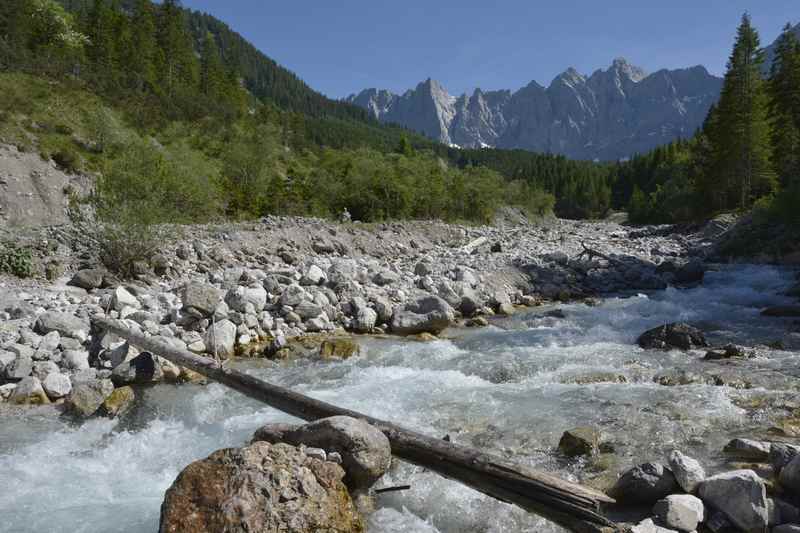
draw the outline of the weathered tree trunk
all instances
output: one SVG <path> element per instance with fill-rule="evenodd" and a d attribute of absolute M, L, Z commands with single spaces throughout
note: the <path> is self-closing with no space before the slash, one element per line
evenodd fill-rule
<path fill-rule="evenodd" d="M 333 416 L 348 416 L 364 420 L 382 431 L 389 438 L 393 456 L 429 469 L 499 500 L 517 505 L 578 533 L 611 533 L 625 530 L 601 515 L 601 505 L 615 501 L 604 494 L 472 449 L 405 429 L 397 425 L 332 405 L 268 383 L 234 369 L 226 368 L 215 361 L 172 346 L 154 337 L 146 337 L 130 330 L 122 322 L 101 317 L 93 322 L 98 326 L 115 334 L 136 346 L 201 374 L 288 414 L 310 421 Z"/>

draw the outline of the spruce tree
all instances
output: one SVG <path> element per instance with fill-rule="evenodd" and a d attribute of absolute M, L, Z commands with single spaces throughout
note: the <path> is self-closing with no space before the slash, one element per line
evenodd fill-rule
<path fill-rule="evenodd" d="M 227 77 L 218 49 L 214 36 L 207 31 L 203 44 L 201 52 L 200 69 L 200 89 L 203 94 L 212 99 L 218 99 L 224 96 L 225 88 L 227 81 Z"/>
<path fill-rule="evenodd" d="M 712 153 L 703 172 L 704 183 L 699 186 L 712 196 L 713 203 L 709 206 L 713 210 L 750 207 L 755 199 L 770 193 L 775 188 L 775 176 L 770 163 L 771 152 L 767 111 L 768 102 L 765 84 L 760 72 L 764 59 L 757 32 L 752 25 L 749 15 L 745 14 L 738 29 L 735 44 L 727 66 L 722 93 L 713 119 L 707 125 L 706 130 Z"/>
<path fill-rule="evenodd" d="M 800 183 L 800 42 L 791 30 L 791 26 L 787 24 L 777 42 L 775 58 L 771 70 L 769 84 L 769 115 L 771 123 L 772 159 L 776 171 L 783 187 L 787 188 L 796 183 Z"/>
<path fill-rule="evenodd" d="M 114 16 L 113 11 L 106 0 L 94 0 L 88 15 L 86 32 L 90 40 L 87 52 L 97 82 L 104 87 L 111 85 L 114 72 L 116 68 L 115 61 L 115 39 Z"/>
<path fill-rule="evenodd" d="M 158 78 L 158 67 L 160 63 L 160 52 L 157 42 L 157 34 L 154 7 L 149 0 L 136 0 L 131 21 L 131 44 L 126 61 L 131 88 L 139 92 L 147 90 L 157 92 Z"/>
<path fill-rule="evenodd" d="M 183 12 L 178 0 L 165 0 L 161 6 L 159 12 L 158 39 L 163 59 L 162 75 L 164 87 L 169 97 L 179 90 L 184 90 L 188 87 L 195 88 L 197 79 L 197 61 L 194 54 L 191 38 L 186 30 Z"/>

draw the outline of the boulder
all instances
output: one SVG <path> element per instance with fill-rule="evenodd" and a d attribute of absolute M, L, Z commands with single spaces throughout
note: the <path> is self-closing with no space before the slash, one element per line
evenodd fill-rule
<path fill-rule="evenodd" d="M 737 470 L 716 475 L 706 479 L 699 485 L 698 494 L 704 502 L 721 512 L 737 527 L 747 532 L 760 532 L 766 530 L 768 523 L 768 510 L 765 484 L 753 470 Z"/>
<path fill-rule="evenodd" d="M 342 463 L 346 473 L 345 483 L 352 489 L 365 489 L 370 487 L 389 469 L 391 462 L 391 451 L 388 439 L 381 431 L 363 421 L 354 418 L 342 416 L 335 416 L 308 423 L 284 434 L 284 440 L 290 444 L 316 447 L 339 453 L 342 457 Z"/>
<path fill-rule="evenodd" d="M 63 366 L 69 370 L 78 371 L 90 368 L 89 361 L 89 353 L 82 350 L 68 350 L 63 352 L 62 362 Z"/>
<path fill-rule="evenodd" d="M 305 301 L 312 299 L 308 293 L 299 285 L 295 284 L 291 284 L 285 288 L 280 298 L 281 305 L 294 307 Z"/>
<path fill-rule="evenodd" d="M 675 450 L 669 454 L 668 459 L 669 465 L 678 483 L 683 490 L 692 495 L 696 490 L 699 484 L 705 479 L 706 475 L 702 465 L 696 460 L 683 454 L 679 451 Z"/>
<path fill-rule="evenodd" d="M 112 296 L 111 303 L 112 308 L 117 311 L 121 311 L 127 307 L 135 309 L 139 309 L 141 305 L 137 298 L 126 289 L 120 286 L 115 289 Z"/>
<path fill-rule="evenodd" d="M 79 287 L 88 291 L 102 287 L 104 277 L 106 273 L 103 269 L 85 269 L 76 272 L 68 283 L 68 285 Z"/>
<path fill-rule="evenodd" d="M 73 388 L 67 399 L 67 403 L 71 412 L 79 416 L 86 417 L 94 415 L 106 399 L 114 390 L 114 386 L 111 380 L 107 379 L 90 378 L 78 380 L 73 384 Z"/>
<path fill-rule="evenodd" d="M 48 374 L 42 383 L 43 388 L 50 399 L 55 400 L 63 398 L 68 396 L 72 389 L 71 379 L 66 375 L 56 372 Z"/>
<path fill-rule="evenodd" d="M 311 265 L 301 279 L 300 284 L 304 286 L 313 286 L 320 285 L 324 284 L 327 280 L 327 275 L 323 269 L 316 265 Z"/>
<path fill-rule="evenodd" d="M 391 329 L 393 333 L 401 335 L 412 335 L 424 332 L 438 334 L 452 323 L 455 317 L 455 312 L 447 302 L 436 296 L 425 296 L 396 309 L 391 322 Z"/>
<path fill-rule="evenodd" d="M 393 305 L 388 299 L 378 296 L 374 296 L 372 300 L 375 312 L 377 313 L 377 322 L 382 324 L 390 322 L 393 314 Z"/>
<path fill-rule="evenodd" d="M 369 333 L 372 331 L 376 324 L 378 316 L 374 310 L 368 306 L 366 301 L 360 297 L 356 297 L 351 300 L 350 304 L 353 320 L 351 327 L 352 330 L 357 333 Z"/>
<path fill-rule="evenodd" d="M 296 424 L 276 423 L 272 423 L 263 426 L 256 431 L 251 441 L 251 443 L 262 441 L 274 444 L 285 442 L 285 434 L 296 430 L 301 426 Z"/>
<path fill-rule="evenodd" d="M 254 311 L 257 313 L 263 310 L 266 304 L 267 298 L 267 292 L 262 285 L 255 284 L 248 287 L 238 286 L 229 290 L 225 297 L 225 302 L 230 309 L 243 313 L 248 312 L 248 304 L 252 305 Z"/>
<path fill-rule="evenodd" d="M 216 323 L 206 331 L 203 340 L 208 352 L 222 358 L 229 358 L 235 354 L 235 347 L 237 328 L 235 324 L 226 319 Z"/>
<path fill-rule="evenodd" d="M 795 455 L 781 470 L 779 476 L 780 484 L 786 489 L 793 492 L 795 494 L 800 494 L 800 455 Z"/>
<path fill-rule="evenodd" d="M 42 386 L 41 381 L 36 377 L 31 376 L 23 379 L 19 382 L 12 393 L 9 401 L 14 404 L 37 405 L 49 404 L 50 401 Z"/>
<path fill-rule="evenodd" d="M 57 331 L 62 336 L 85 340 L 88 334 L 89 328 L 88 322 L 69 313 L 50 311 L 40 315 L 35 324 L 35 329 L 37 333 L 44 335 L 53 331 Z"/>
<path fill-rule="evenodd" d="M 143 352 L 130 359 L 124 361 L 114 368 L 112 372 L 111 378 L 114 384 L 118 387 L 131 384 L 140 384 L 155 383 L 160 381 L 165 377 L 156 356 L 148 352 Z"/>
<path fill-rule="evenodd" d="M 198 282 L 190 282 L 184 288 L 182 295 L 182 303 L 184 311 L 203 317 L 207 317 L 212 315 L 217 307 L 223 299 L 221 291 L 215 287 Z"/>
<path fill-rule="evenodd" d="M 674 272 L 674 280 L 680 284 L 689 284 L 698 283 L 703 280 L 705 272 L 705 268 L 702 262 L 698 261 L 690 261 L 690 262 L 679 268 Z"/>
<path fill-rule="evenodd" d="M 772 466 L 776 474 L 779 474 L 783 468 L 793 460 L 796 456 L 800 455 L 800 446 L 797 446 L 784 443 L 778 443 L 776 442 L 771 444 L 769 456 L 769 462 Z"/>
<path fill-rule="evenodd" d="M 697 529 L 698 524 L 704 521 L 705 517 L 705 510 L 703 502 L 699 498 L 686 494 L 681 495 L 671 495 L 657 502 L 653 508 L 653 512 L 658 522 L 670 528 L 684 532 L 691 532 Z"/>
<path fill-rule="evenodd" d="M 133 407 L 135 399 L 135 392 L 130 386 L 124 386 L 115 389 L 103 402 L 98 410 L 98 414 L 110 418 L 114 418 L 122 415 Z"/>
<path fill-rule="evenodd" d="M 678 491 L 679 487 L 672 471 L 658 463 L 645 463 L 630 469 L 622 474 L 615 484 L 609 491 L 609 495 L 614 498 L 620 503 L 626 505 L 650 505 L 674 492 Z"/>
<path fill-rule="evenodd" d="M 220 450 L 186 467 L 167 491 L 161 508 L 160 533 L 198 533 L 215 531 L 232 533 L 275 532 L 300 533 L 304 532 L 337 533 L 363 532 L 364 525 L 342 481 L 344 472 L 339 465 L 309 457 L 300 449 L 281 443 L 256 442 L 245 448 Z"/>
<path fill-rule="evenodd" d="M 34 363 L 32 357 L 24 355 L 17 355 L 13 361 L 6 366 L 5 373 L 7 378 L 11 380 L 19 380 L 27 377 L 32 374 Z"/>
<path fill-rule="evenodd" d="M 600 433 L 594 428 L 588 427 L 579 427 L 564 432 L 559 442 L 558 447 L 559 451 L 567 457 L 588 456 L 596 454 L 599 448 Z"/>
<path fill-rule="evenodd" d="M 769 457 L 771 445 L 767 442 L 763 442 L 747 439 L 736 438 L 732 440 L 723 448 L 723 452 L 732 457 L 743 460 L 757 462 L 767 462 Z"/>
<path fill-rule="evenodd" d="M 698 347 L 704 347 L 708 345 L 702 331 L 688 324 L 682 323 L 673 323 L 664 326 L 660 326 L 647 331 L 640 336 L 637 341 L 640 347 L 647 349 L 675 349 L 688 350 Z"/>

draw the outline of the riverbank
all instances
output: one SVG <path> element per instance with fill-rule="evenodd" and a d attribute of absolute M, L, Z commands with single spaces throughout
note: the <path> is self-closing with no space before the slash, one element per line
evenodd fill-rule
<path fill-rule="evenodd" d="M 478 227 L 431 222 L 410 222 L 369 225 L 300 218 L 266 218 L 256 223 L 170 228 L 174 238 L 139 267 L 135 280 L 120 281 L 92 260 L 92 251 L 70 225 L 29 232 L 27 240 L 45 250 L 39 262 L 50 266 L 52 281 L 3 278 L 0 287 L 2 298 L 0 352 L 5 381 L 0 396 L 15 403 L 43 403 L 68 399 L 76 381 L 112 379 L 117 387 L 139 382 L 192 379 L 163 360 L 157 360 L 160 370 L 140 375 L 119 366 L 134 359 L 139 353 L 110 336 L 90 339 L 91 318 L 101 316 L 123 319 L 134 330 L 166 338 L 177 346 L 222 359 L 235 355 L 279 356 L 289 340 L 311 334 L 350 333 L 435 334 L 453 324 L 485 325 L 485 316 L 513 314 L 518 307 L 536 306 L 546 301 L 572 301 L 618 292 L 663 289 L 669 284 L 695 284 L 703 278 L 701 259 L 714 243 L 706 233 L 675 234 L 658 227 L 633 228 L 606 222 L 581 222 L 551 219 L 531 223 L 511 212 L 496 226 Z"/>

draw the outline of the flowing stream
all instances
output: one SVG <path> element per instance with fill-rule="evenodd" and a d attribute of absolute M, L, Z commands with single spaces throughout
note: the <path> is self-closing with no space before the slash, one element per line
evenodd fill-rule
<path fill-rule="evenodd" d="M 701 353 L 645 352 L 635 345 L 636 337 L 646 329 L 672 321 L 700 323 L 713 343 L 734 342 L 750 346 L 779 340 L 798 345 L 784 320 L 763 318 L 758 314 L 764 306 L 790 303 L 781 293 L 792 283 L 794 273 L 773 267 L 735 266 L 709 273 L 701 287 L 606 299 L 593 307 L 582 304 L 560 306 L 565 318 L 549 316 L 543 307 L 499 322 L 486 329 L 448 331 L 448 339 L 425 343 L 387 339 L 362 339 L 362 355 L 343 362 L 298 361 L 280 364 L 257 360 L 239 363 L 257 376 L 324 400 L 437 436 L 449 434 L 454 441 L 512 457 L 517 461 L 575 480 L 612 474 L 637 462 L 662 459 L 666 451 L 677 446 L 712 469 L 721 464 L 720 449 L 730 437 L 763 433 L 781 402 L 796 400 L 798 352 L 769 350 L 754 364 L 763 379 L 747 390 L 702 384 L 666 387 L 653 382 L 653 376 L 675 368 L 702 371 Z M 162 495 L 185 465 L 219 448 L 244 444 L 261 424 L 293 419 L 214 383 L 208 387 L 159 385 L 140 392 L 135 410 L 121 421 L 93 420 L 78 426 L 56 415 L 52 409 L 0 410 L 0 532 L 156 532 Z M 398 464 L 383 481 L 383 485 L 410 484 L 411 490 L 378 497 L 378 510 L 369 519 L 370 532 L 561 531 L 547 522 L 412 465 Z M 597 465 L 561 459 L 553 451 L 563 430 L 586 425 L 599 427 L 615 450 L 605 475 Z M 766 397 L 761 409 L 745 408 Z"/>

